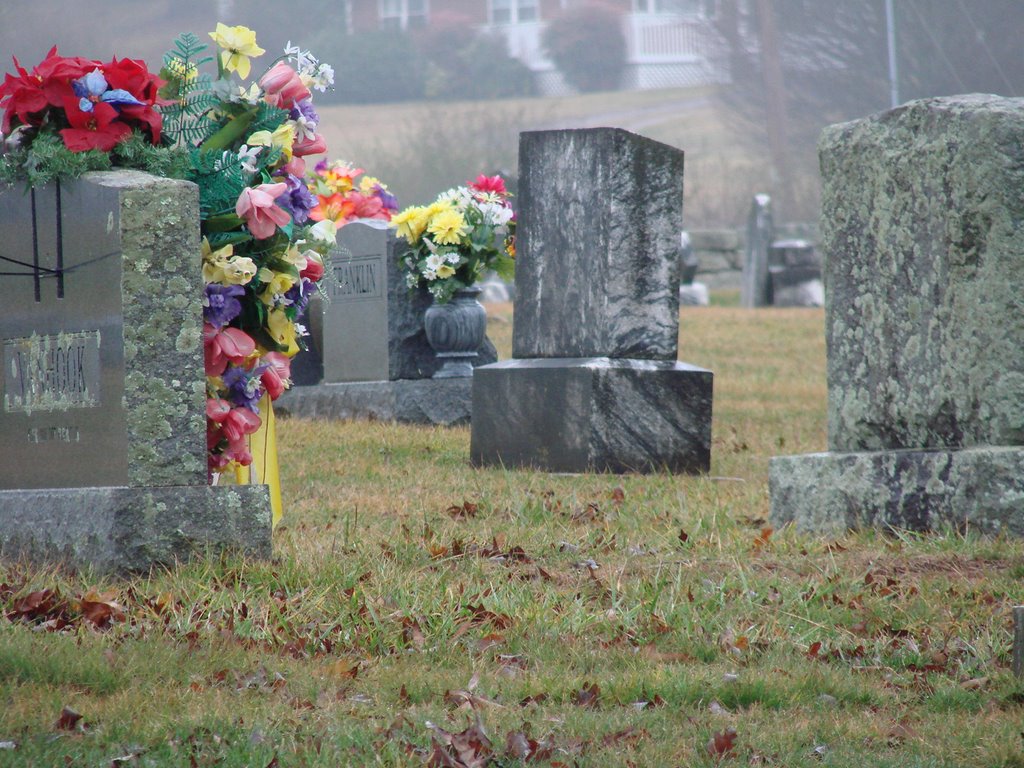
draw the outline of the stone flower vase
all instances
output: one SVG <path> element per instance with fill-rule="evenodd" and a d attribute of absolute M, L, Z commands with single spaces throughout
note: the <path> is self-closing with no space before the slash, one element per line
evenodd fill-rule
<path fill-rule="evenodd" d="M 472 287 L 456 291 L 448 303 L 440 304 L 436 301 L 425 311 L 424 326 L 427 338 L 438 359 L 444 362 L 442 366 L 432 378 L 447 378 L 470 377 L 473 372 L 473 362 L 484 340 L 486 331 L 486 311 L 477 299 L 481 292 L 480 288 Z"/>

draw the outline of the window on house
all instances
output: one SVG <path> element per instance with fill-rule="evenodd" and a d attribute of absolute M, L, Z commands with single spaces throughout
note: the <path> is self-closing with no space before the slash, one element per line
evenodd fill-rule
<path fill-rule="evenodd" d="M 427 0 L 378 0 L 379 16 L 379 24 L 382 29 L 397 29 L 404 30 L 426 26 L 428 15 Z"/>
<path fill-rule="evenodd" d="M 538 0 L 490 0 L 490 24 L 508 24 L 535 21 L 538 17 Z"/>
<path fill-rule="evenodd" d="M 715 0 L 633 0 L 634 12 L 641 13 L 679 14 L 680 15 L 691 16 L 714 17 Z"/>

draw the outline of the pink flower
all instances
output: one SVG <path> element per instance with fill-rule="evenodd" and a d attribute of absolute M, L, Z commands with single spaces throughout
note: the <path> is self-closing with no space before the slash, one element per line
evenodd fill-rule
<path fill-rule="evenodd" d="M 231 410 L 231 404 L 220 398 L 207 398 L 206 411 L 208 420 L 216 424 L 222 423 Z"/>
<path fill-rule="evenodd" d="M 275 233 L 277 227 L 286 226 L 291 220 L 290 214 L 275 204 L 275 199 L 287 191 L 287 184 L 282 182 L 274 184 L 261 184 L 256 187 L 248 187 L 243 190 L 236 204 L 236 214 L 245 220 L 251 234 L 258 239 L 267 239 Z"/>
<path fill-rule="evenodd" d="M 493 193 L 504 196 L 508 194 L 504 181 L 501 176 L 497 175 L 489 177 L 481 173 L 475 180 L 469 184 L 470 188 L 485 193 Z"/>
<path fill-rule="evenodd" d="M 292 175 L 300 179 L 306 176 L 306 164 L 304 158 L 293 156 L 285 165 L 281 167 L 280 172 Z"/>
<path fill-rule="evenodd" d="M 324 274 L 325 268 L 322 260 L 318 255 L 314 258 L 307 256 L 306 266 L 300 271 L 300 277 L 305 278 L 315 283 L 320 281 Z"/>
<path fill-rule="evenodd" d="M 245 407 L 235 407 L 226 415 L 222 424 L 223 433 L 230 445 L 242 441 L 244 437 L 257 431 L 262 423 L 260 417 Z"/>
<path fill-rule="evenodd" d="M 303 83 L 297 72 L 285 62 L 278 62 L 260 79 L 259 84 L 265 93 L 265 100 L 273 106 L 283 109 L 291 109 L 295 102 L 310 98 L 311 92 Z"/>
<path fill-rule="evenodd" d="M 389 220 L 390 216 L 390 212 L 384 210 L 383 203 L 377 196 L 367 196 L 355 191 L 349 193 L 348 199 L 354 204 L 353 216 L 357 218 Z"/>
<path fill-rule="evenodd" d="M 314 138 L 310 139 L 305 139 L 295 142 L 292 147 L 293 155 L 301 157 L 308 155 L 323 153 L 327 151 L 327 147 L 326 142 L 320 134 L 315 134 Z"/>
<path fill-rule="evenodd" d="M 205 323 L 203 332 L 204 346 L 205 370 L 207 376 L 218 376 L 223 373 L 229 363 L 242 364 L 255 350 L 255 343 L 251 337 L 243 331 L 232 327 L 218 328 L 209 323 Z M 208 402 L 208 415 L 210 406 Z"/>
<path fill-rule="evenodd" d="M 290 359 L 284 354 L 277 352 L 269 352 L 261 358 L 270 365 L 261 376 L 261 382 L 272 400 L 276 400 L 284 391 L 290 378 Z"/>

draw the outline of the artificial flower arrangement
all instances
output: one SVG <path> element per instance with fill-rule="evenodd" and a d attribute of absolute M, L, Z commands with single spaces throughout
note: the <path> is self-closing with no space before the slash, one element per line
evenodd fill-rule
<path fill-rule="evenodd" d="M 501 177 L 480 175 L 475 181 L 445 192 L 427 206 L 411 206 L 392 217 L 391 222 L 399 235 L 406 238 L 409 248 L 402 258 L 402 265 L 406 271 L 406 281 L 410 289 L 425 287 L 438 303 L 445 303 L 459 290 L 472 286 L 486 270 L 492 270 L 509 280 L 513 274 L 515 215 L 509 200 L 510 196 Z"/>
<path fill-rule="evenodd" d="M 363 169 L 354 167 L 347 162 L 320 160 L 308 178 L 309 188 L 317 203 L 310 213 L 310 218 L 316 221 L 330 220 L 339 228 L 348 222 L 360 219 L 375 219 L 389 221 L 397 210 L 397 199 L 379 179 L 364 174 Z"/>
<path fill-rule="evenodd" d="M 289 384 L 289 359 L 299 351 L 305 330 L 299 322 L 311 294 L 324 272 L 323 258 L 335 240 L 335 221 L 310 215 L 317 204 L 306 183 L 305 156 L 326 152 L 310 90 L 325 90 L 333 81 L 332 70 L 293 45 L 255 82 L 246 87 L 232 78 L 248 79 L 251 58 L 263 54 L 251 29 L 220 24 L 210 36 L 219 48 L 219 56 L 203 56 L 206 47 L 191 33 L 179 37 L 157 77 L 140 61 L 116 58 L 107 63 L 59 56 L 55 48 L 30 73 L 15 60 L 17 76 L 7 75 L 0 89 L 5 153 L 0 160 L 0 180 L 23 179 L 34 185 L 116 165 L 189 179 L 199 185 L 202 236 L 201 259 L 205 285 L 203 337 L 207 380 L 207 434 L 210 475 L 253 462 L 247 438 L 263 424 L 260 404 L 277 398 Z M 216 79 L 201 69 L 216 60 Z"/>

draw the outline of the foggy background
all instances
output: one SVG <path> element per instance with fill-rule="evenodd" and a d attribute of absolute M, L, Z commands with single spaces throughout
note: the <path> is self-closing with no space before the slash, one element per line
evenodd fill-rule
<path fill-rule="evenodd" d="M 530 128 L 617 125 L 679 146 L 686 151 L 687 227 L 732 226 L 743 222 L 753 193 L 772 193 L 778 220 L 816 221 L 818 201 L 816 142 L 822 127 L 889 108 L 891 95 L 884 0 L 608 0 L 616 9 L 586 0 L 540 0 L 545 17 L 576 13 L 584 20 L 606 13 L 630 13 L 659 1 L 663 10 L 700 3 L 716 36 L 715 59 L 727 74 L 727 82 L 643 92 L 615 89 L 622 53 L 613 45 L 596 46 L 606 58 L 587 65 L 597 78 L 559 96 L 541 96 L 529 70 L 507 54 L 500 39 L 484 36 L 463 16 L 445 10 L 443 0 L 430 0 L 431 24 L 412 30 L 372 29 L 348 34 L 351 21 L 341 0 L 78 0 L 1 0 L 0 5 L 0 71 L 12 71 L 12 54 L 30 69 L 54 43 L 65 56 L 144 58 L 154 71 L 177 35 L 190 30 L 205 40 L 218 21 L 252 27 L 267 54 L 252 65 L 257 77 L 290 40 L 336 68 L 336 90 L 315 96 L 332 157 L 352 161 L 389 184 L 403 205 L 421 202 L 479 172 L 516 172 L 517 132 Z M 1024 10 L 1023 0 L 894 0 L 899 100 L 976 91 L 1015 97 L 1024 93 L 1024 56 L 1021 51 Z M 453 6 L 488 8 L 488 0 L 459 0 Z M 378 0 L 350 0 L 379 8 Z"/>

